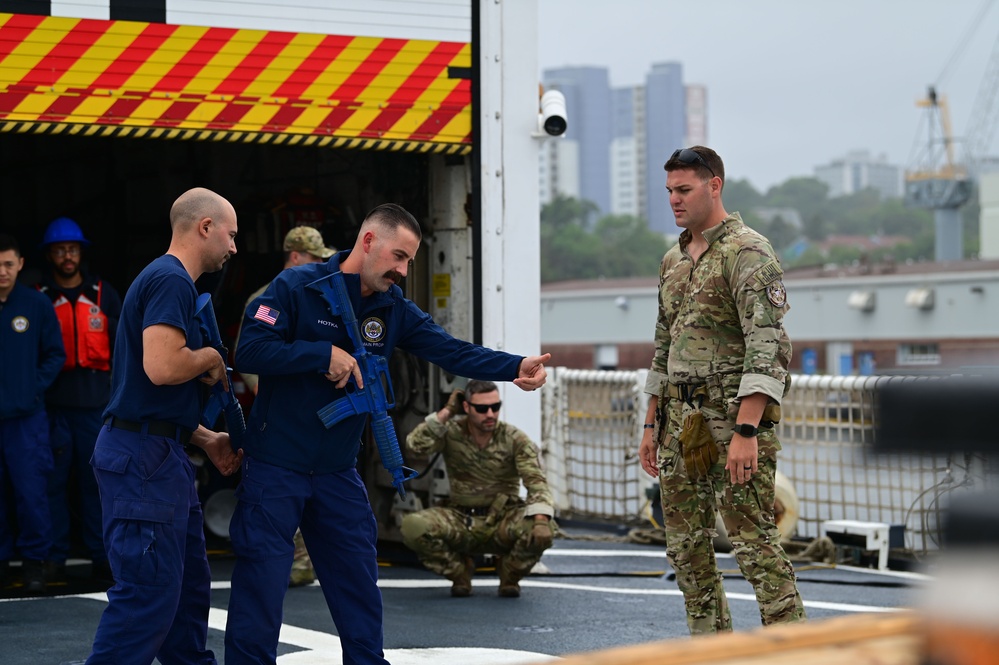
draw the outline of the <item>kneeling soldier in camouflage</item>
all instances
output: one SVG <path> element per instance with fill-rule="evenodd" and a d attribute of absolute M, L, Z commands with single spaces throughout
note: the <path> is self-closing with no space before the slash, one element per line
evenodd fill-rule
<path fill-rule="evenodd" d="M 473 554 L 498 554 L 499 596 L 520 597 L 519 581 L 528 574 L 547 548 L 551 547 L 555 530 L 553 501 L 543 470 L 538 448 L 523 432 L 497 419 L 501 404 L 497 387 L 493 382 L 471 380 L 463 393 L 455 390 L 444 409 L 430 415 L 406 439 L 411 452 L 427 454 L 442 452 L 448 471 L 451 493 L 448 504 L 412 513 L 404 518 L 401 527 L 404 543 L 417 553 L 427 568 L 453 581 L 451 596 L 466 597 L 472 594 L 471 578 L 474 572 Z M 526 501 L 518 496 L 521 480 L 527 490 Z"/>

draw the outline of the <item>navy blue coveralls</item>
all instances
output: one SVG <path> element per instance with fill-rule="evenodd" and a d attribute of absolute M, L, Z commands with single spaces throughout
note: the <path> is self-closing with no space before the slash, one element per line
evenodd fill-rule
<path fill-rule="evenodd" d="M 13 494 L 19 530 L 16 545 L 23 559 L 42 561 L 48 558 L 51 545 L 51 523 L 46 491 L 52 460 L 44 395 L 66 361 L 59 325 L 49 299 L 34 289 L 15 283 L 5 302 L 0 302 L 0 458 L 0 561 L 9 561 L 15 554 L 15 534 L 6 517 L 11 512 L 6 499 Z"/>
<path fill-rule="evenodd" d="M 90 463 L 110 394 L 110 370 L 93 369 L 73 363 L 72 367 L 63 369 L 47 392 L 46 400 L 53 457 L 53 471 L 49 479 L 48 496 L 52 522 L 52 549 L 49 559 L 63 564 L 70 553 L 70 516 L 68 491 L 71 476 L 75 476 L 78 494 L 73 500 L 78 501 L 83 543 L 94 564 L 106 563 L 107 557 L 103 543 L 101 508 L 96 478 Z M 84 273 L 82 285 L 70 289 L 59 287 L 49 275 L 38 287 L 56 305 L 72 308 L 74 325 L 78 320 L 78 309 L 99 307 L 107 321 L 92 317 L 101 328 L 97 334 L 106 335 L 112 349 L 122 305 L 119 294 L 110 284 Z M 87 332 L 73 330 L 74 344 L 79 345 Z M 73 354 L 75 349 L 67 348 L 67 355 Z"/>
<path fill-rule="evenodd" d="M 327 431 L 316 411 L 346 394 L 326 378 L 333 345 L 354 351 L 342 321 L 335 316 L 312 282 L 335 273 L 348 252 L 341 252 L 326 262 L 284 270 L 247 309 L 235 361 L 238 369 L 260 375 L 259 389 L 248 423 L 241 483 L 237 491 L 238 502 L 229 528 L 236 557 L 226 631 L 226 665 L 275 664 L 283 606 L 294 552 L 293 536 L 299 525 L 342 644 L 344 665 L 383 665 L 382 598 L 377 585 L 377 528 L 365 487 L 355 467 L 367 414 L 347 418 Z M 361 298 L 359 275 L 346 274 L 346 284 L 367 352 L 389 357 L 396 346 L 462 377 L 507 381 L 517 378 L 522 358 L 455 339 L 405 297 L 395 284 L 388 291 Z"/>
<path fill-rule="evenodd" d="M 203 517 L 194 482 L 194 466 L 183 448 L 200 419 L 200 384 L 196 378 L 179 385 L 154 385 L 143 370 L 143 329 L 160 323 L 184 330 L 189 348 L 201 348 L 201 337 L 195 317 L 196 288 L 179 259 L 166 254 L 154 260 L 139 274 L 126 293 L 115 343 L 111 396 L 91 461 L 100 487 L 104 541 L 116 584 L 107 593 L 109 603 L 102 616 L 87 665 L 110 663 L 148 664 L 158 657 L 161 663 L 210 665 L 216 663 L 214 653 L 206 647 L 211 581 L 203 530 Z"/>

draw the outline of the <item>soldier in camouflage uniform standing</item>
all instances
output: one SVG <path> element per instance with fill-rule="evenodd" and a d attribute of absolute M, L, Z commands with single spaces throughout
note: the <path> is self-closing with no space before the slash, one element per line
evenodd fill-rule
<path fill-rule="evenodd" d="M 791 564 L 782 548 L 774 516 L 776 456 L 780 446 L 773 427 L 780 418 L 779 405 L 786 389 L 792 347 L 781 322 L 788 307 L 779 263 L 768 240 L 744 224 L 738 213 L 728 214 L 723 205 L 724 166 L 719 156 L 709 148 L 697 146 L 675 151 L 665 165 L 670 204 L 682 233 L 678 243 L 665 254 L 660 271 L 659 311 L 655 334 L 656 350 L 645 391 L 651 395 L 639 456 L 644 471 L 659 478 L 669 559 L 684 597 L 689 629 L 692 635 L 732 631 L 731 617 L 714 555 L 712 539 L 717 511 L 721 514 L 741 572 L 754 587 L 764 625 L 805 620 L 805 613 Z"/>
<path fill-rule="evenodd" d="M 426 567 L 453 581 L 451 596 L 466 597 L 472 594 L 471 578 L 474 572 L 473 554 L 498 554 L 499 593 L 500 597 L 520 597 L 519 581 L 528 574 L 547 548 L 551 547 L 555 528 L 553 502 L 543 470 L 538 448 L 523 432 L 497 419 L 501 404 L 497 387 L 493 382 L 471 380 L 463 393 L 454 392 L 446 407 L 430 415 L 407 438 L 407 445 L 413 452 L 428 454 L 442 452 L 448 470 L 451 492 L 449 504 L 412 513 L 404 518 L 401 527 L 404 543 L 416 552 Z M 526 501 L 519 497 L 520 481 L 527 489 Z"/>

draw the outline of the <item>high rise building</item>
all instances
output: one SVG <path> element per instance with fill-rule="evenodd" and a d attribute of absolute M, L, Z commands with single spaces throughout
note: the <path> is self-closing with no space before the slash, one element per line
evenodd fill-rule
<path fill-rule="evenodd" d="M 561 91 L 565 97 L 568 114 L 568 127 L 564 139 L 549 142 L 551 154 L 549 163 L 558 165 L 559 169 L 569 168 L 569 159 L 567 155 L 555 156 L 560 152 L 572 152 L 573 141 L 577 149 L 578 189 L 584 198 L 596 204 L 603 215 L 611 211 L 610 181 L 611 109 L 611 94 L 607 69 L 602 67 L 565 67 L 543 71 L 543 82 L 545 89 L 553 89 Z M 572 195 L 568 191 L 554 190 L 551 195 L 561 193 Z M 570 178 L 561 178 L 565 182 L 570 182 Z M 555 185 L 561 181 L 556 178 Z"/>
<path fill-rule="evenodd" d="M 707 117 L 707 86 L 696 84 L 689 84 L 685 86 L 686 96 L 686 139 L 684 143 L 685 147 L 697 145 L 708 146 Z"/>
<path fill-rule="evenodd" d="M 612 94 L 612 133 L 610 157 L 610 177 L 611 213 L 617 215 L 628 215 L 646 218 L 645 181 L 645 153 L 644 88 L 640 86 L 613 89 Z"/>
<path fill-rule="evenodd" d="M 674 220 L 665 190 L 665 173 L 662 167 L 674 150 L 685 146 L 687 135 L 687 124 L 686 119 L 687 103 L 681 62 L 655 63 L 646 77 L 645 93 L 646 137 L 647 154 L 645 161 L 646 169 L 645 178 L 646 184 L 647 218 L 651 229 L 665 233 L 673 231 L 675 227 Z"/>
<path fill-rule="evenodd" d="M 573 139 L 561 138 L 557 140 L 549 140 L 544 143 L 539 154 L 539 186 L 540 202 L 542 206 L 548 204 L 560 195 L 567 198 L 582 198 L 580 186 L 579 159 L 579 141 Z"/>
<path fill-rule="evenodd" d="M 829 194 L 831 198 L 855 193 L 867 188 L 872 188 L 880 192 L 882 198 L 901 198 L 903 194 L 903 173 L 900 167 L 889 164 L 884 154 L 874 159 L 867 150 L 850 151 L 845 157 L 833 160 L 828 164 L 814 167 L 815 178 L 829 186 Z"/>
<path fill-rule="evenodd" d="M 559 195 L 585 199 L 596 204 L 601 214 L 633 215 L 647 220 L 651 229 L 671 233 L 676 230 L 665 189 L 664 164 L 674 149 L 696 144 L 707 145 L 707 91 L 704 85 L 684 85 L 681 63 L 659 63 L 651 67 L 644 85 L 610 89 L 607 69 L 598 67 L 567 67 L 543 71 L 544 88 L 560 90 L 565 95 L 568 114 L 568 129 L 563 138 L 547 141 L 541 152 L 539 183 L 542 205 Z"/>

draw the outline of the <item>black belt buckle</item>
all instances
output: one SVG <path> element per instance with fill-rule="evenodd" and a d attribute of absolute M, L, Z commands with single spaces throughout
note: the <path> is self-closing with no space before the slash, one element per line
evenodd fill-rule
<path fill-rule="evenodd" d="M 680 399 L 692 407 L 694 406 L 695 393 L 701 388 L 703 384 L 675 384 L 680 394 Z M 699 409 L 704 400 L 704 393 L 696 396 L 700 398 L 697 407 Z"/>

